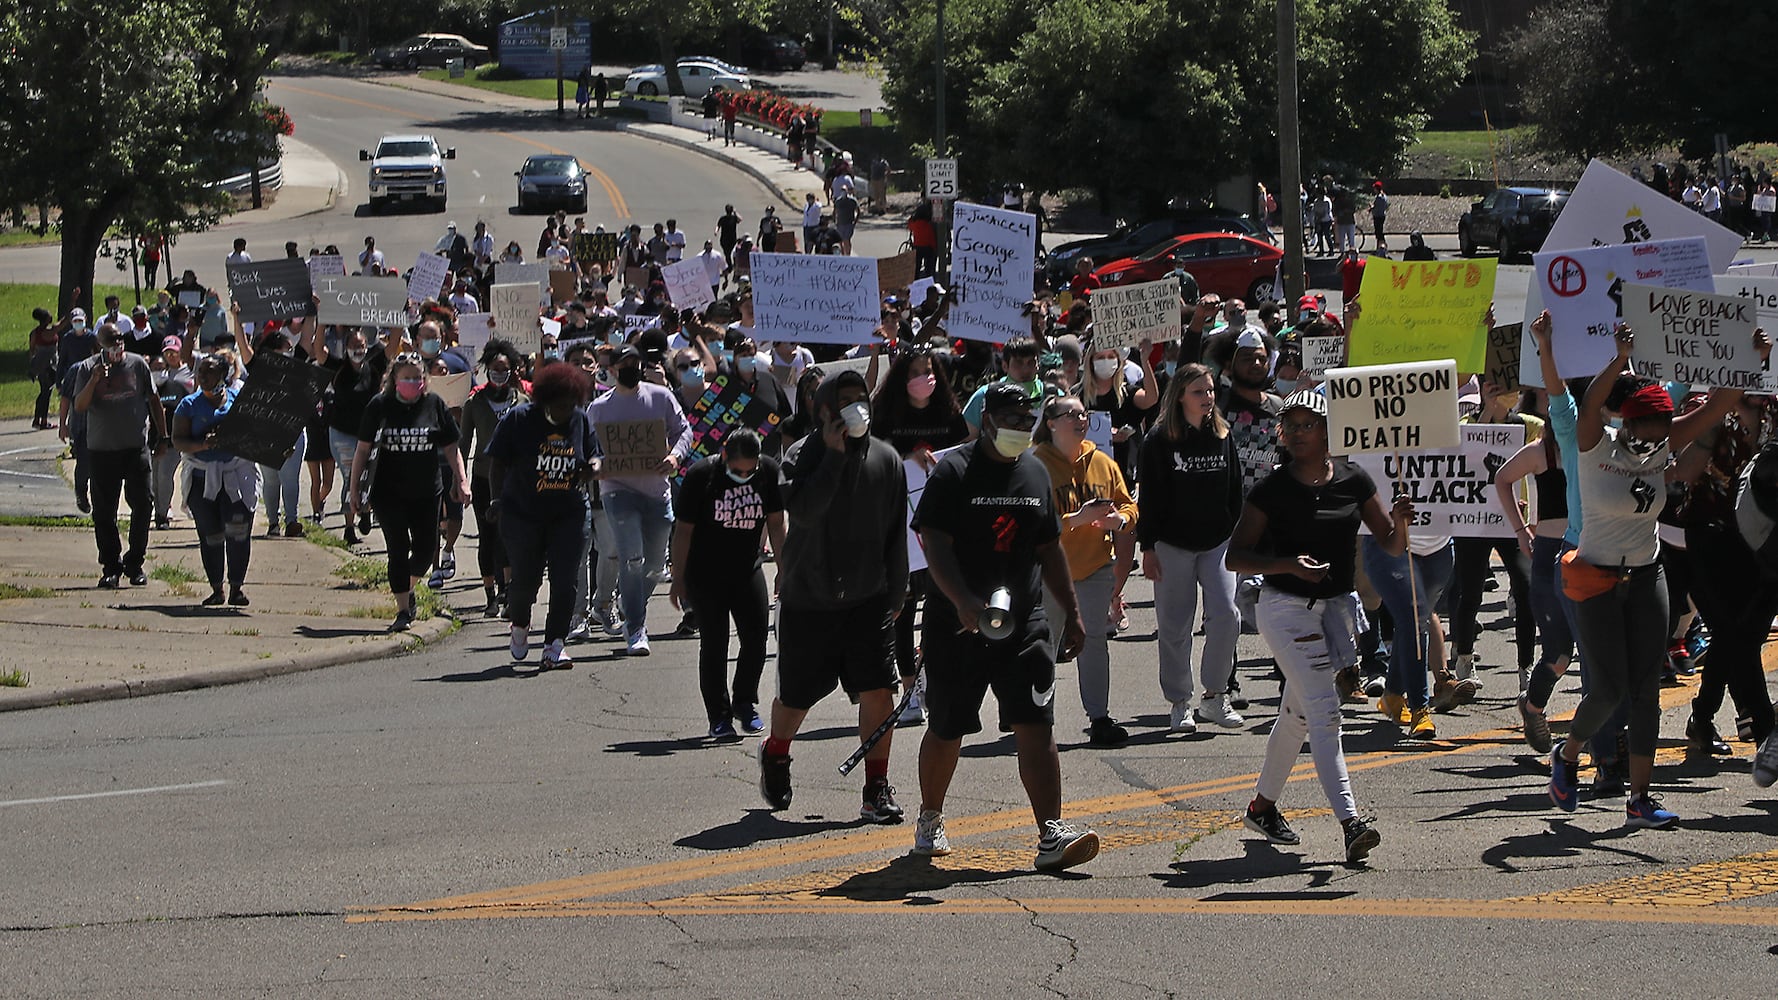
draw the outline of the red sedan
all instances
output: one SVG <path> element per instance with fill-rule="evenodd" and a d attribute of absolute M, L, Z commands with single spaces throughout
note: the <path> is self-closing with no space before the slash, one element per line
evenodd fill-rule
<path fill-rule="evenodd" d="M 1166 240 L 1135 257 L 1123 258 L 1100 266 L 1093 273 L 1104 285 L 1113 286 L 1159 280 L 1179 266 L 1196 278 L 1201 294 L 1214 293 L 1224 298 L 1241 298 L 1252 306 L 1276 298 L 1275 283 L 1282 251 L 1260 240 L 1228 233 L 1193 233 Z"/>

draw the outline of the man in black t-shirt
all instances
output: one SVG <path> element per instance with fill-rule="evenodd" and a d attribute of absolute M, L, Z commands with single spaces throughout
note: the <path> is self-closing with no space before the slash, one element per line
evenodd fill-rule
<path fill-rule="evenodd" d="M 1060 546 L 1061 525 L 1046 469 L 1027 451 L 1036 419 L 1028 393 L 1019 384 L 1003 383 L 989 387 L 984 396 L 981 437 L 943 458 L 928 480 L 913 522 L 927 555 L 932 583 L 943 597 L 928 600 L 923 635 L 929 727 L 920 748 L 921 809 L 916 825 L 914 854 L 932 856 L 950 853 L 941 813 L 960 754 L 963 737 L 981 730 L 979 711 L 988 688 L 994 689 L 1002 725 L 1015 734 L 1025 788 L 1040 830 L 1036 867 L 1056 871 L 1091 861 L 1100 846 L 1095 832 L 1061 820 L 1061 775 L 1053 731 L 1056 650 L 1051 646 L 1042 593 L 1046 582 L 1069 617 L 1062 630 L 1062 655 L 1071 658 L 1084 641 L 1084 629 L 1065 555 Z"/>

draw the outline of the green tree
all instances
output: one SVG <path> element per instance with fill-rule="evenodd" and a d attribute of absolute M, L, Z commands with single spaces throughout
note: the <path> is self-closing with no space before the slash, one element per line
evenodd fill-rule
<path fill-rule="evenodd" d="M 1559 0 L 1534 12 L 1528 24 L 1508 40 L 1508 58 L 1519 84 L 1518 99 L 1539 146 L 1587 160 L 1595 156 L 1652 147 L 1664 139 L 1662 126 L 1649 114 L 1654 73 L 1616 44 L 1602 45 L 1613 19 L 1610 0 Z"/>
<path fill-rule="evenodd" d="M 90 297 L 99 242 L 118 220 L 155 221 L 194 230 L 214 223 L 229 206 L 229 197 L 209 186 L 231 167 L 251 163 L 254 153 L 267 147 L 275 130 L 257 97 L 259 81 L 282 39 L 291 0 L 144 0 L 97 9 L 77 0 L 18 0 L 0 15 L 0 49 L 16 56 L 0 63 L 0 203 L 49 203 L 61 209 L 62 229 L 59 306 L 70 308 L 76 287 Z"/>

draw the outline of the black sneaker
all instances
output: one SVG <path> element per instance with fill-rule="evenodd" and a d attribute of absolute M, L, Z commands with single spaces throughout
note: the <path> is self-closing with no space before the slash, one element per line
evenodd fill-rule
<path fill-rule="evenodd" d="M 148 577 L 140 568 L 125 570 L 125 574 L 132 586 L 145 586 L 148 581 Z"/>
<path fill-rule="evenodd" d="M 120 585 L 120 574 L 107 572 L 101 576 L 97 586 L 101 589 L 118 589 Z"/>
<path fill-rule="evenodd" d="M 1092 720 L 1088 731 L 1090 745 L 1101 747 L 1113 747 L 1123 745 L 1129 737 L 1128 731 L 1109 717 L 1103 717 Z"/>
<path fill-rule="evenodd" d="M 791 783 L 790 766 L 792 759 L 789 755 L 768 755 L 763 740 L 759 747 L 760 779 L 759 785 L 762 796 L 774 812 L 789 808 L 793 795 Z"/>
<path fill-rule="evenodd" d="M 248 598 L 239 586 L 231 586 L 227 602 L 230 607 L 244 607 L 249 606 L 250 602 Z"/>
<path fill-rule="evenodd" d="M 90 514 L 92 509 L 90 501 L 88 497 L 84 495 L 78 495 L 75 502 L 77 509 L 84 514 Z"/>
<path fill-rule="evenodd" d="M 217 587 L 212 590 L 211 594 L 202 600 L 201 605 L 207 607 L 223 606 L 224 602 L 224 593 L 221 587 Z"/>
<path fill-rule="evenodd" d="M 1598 799 L 1624 797 L 1627 793 L 1627 762 L 1620 759 L 1615 761 L 1595 762 L 1595 773 L 1591 793 L 1593 798 Z"/>
<path fill-rule="evenodd" d="M 1721 737 L 1713 722 L 1701 718 L 1695 713 L 1690 716 L 1686 728 L 1686 735 L 1690 749 L 1716 757 L 1725 757 L 1733 755 L 1733 750 Z"/>
<path fill-rule="evenodd" d="M 904 810 L 894 799 L 894 790 L 884 778 L 864 785 L 860 816 L 868 822 L 879 824 L 896 824 L 903 820 Z"/>
<path fill-rule="evenodd" d="M 489 596 L 486 602 L 483 613 L 484 617 L 491 619 L 495 618 L 499 615 L 500 609 L 500 604 L 497 598 L 493 596 Z"/>
<path fill-rule="evenodd" d="M 1242 695 L 1237 677 L 1231 673 L 1227 691 L 1230 699 L 1230 707 L 1238 711 L 1246 710 L 1249 706 L 1248 700 Z"/>
<path fill-rule="evenodd" d="M 1363 818 L 1355 817 L 1343 822 L 1347 863 L 1354 864 L 1364 861 L 1373 849 L 1380 845 L 1381 837 L 1377 830 Z"/>
<path fill-rule="evenodd" d="M 1243 824 L 1248 830 L 1264 835 L 1269 842 L 1274 844 L 1295 845 L 1300 844 L 1300 837 L 1286 821 L 1274 803 L 1263 812 L 1255 812 L 1251 803 L 1244 813 Z"/>
<path fill-rule="evenodd" d="M 698 636 L 698 628 L 694 613 L 686 612 L 672 634 L 678 638 L 689 638 Z"/>

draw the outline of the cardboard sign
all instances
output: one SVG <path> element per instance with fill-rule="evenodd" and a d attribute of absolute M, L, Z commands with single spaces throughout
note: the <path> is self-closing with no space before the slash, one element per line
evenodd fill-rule
<path fill-rule="evenodd" d="M 1624 319 L 1635 333 L 1635 351 L 1631 363 L 1638 374 L 1664 382 L 1675 381 L 1698 387 L 1731 388 L 1758 391 L 1764 382 L 1765 364 L 1751 339 L 1756 325 L 1756 299 L 1631 283 L 1624 287 Z"/>
<path fill-rule="evenodd" d="M 513 263 L 499 262 L 495 268 L 495 282 L 502 284 L 530 284 L 535 287 L 538 306 L 547 306 L 549 302 L 549 279 L 550 269 L 547 263 Z"/>
<path fill-rule="evenodd" d="M 457 373 L 443 376 L 429 376 L 427 380 L 427 389 L 439 396 L 449 409 L 460 409 L 466 402 L 471 390 L 471 377 L 469 373 Z"/>
<path fill-rule="evenodd" d="M 1755 212 L 1773 213 L 1778 211 L 1778 194 L 1754 194 L 1751 199 L 1751 209 Z"/>
<path fill-rule="evenodd" d="M 1463 372 L 1480 371 L 1484 363 L 1486 338 L 1482 319 L 1494 295 L 1497 260 L 1401 261 L 1372 256 L 1365 265 L 1360 292 L 1363 308 L 1350 333 L 1349 359 L 1353 365 L 1371 365 L 1452 358 Z M 1094 293 L 1096 319 L 1099 292 Z"/>
<path fill-rule="evenodd" d="M 584 264 L 600 264 L 614 261 L 618 255 L 618 241 L 616 233 L 602 232 L 584 232 L 573 235 L 570 248 L 574 261 Z"/>
<path fill-rule="evenodd" d="M 445 282 L 450 278 L 449 258 L 432 253 L 421 253 L 417 257 L 408 279 L 407 289 L 409 299 L 416 302 L 439 298 Z"/>
<path fill-rule="evenodd" d="M 529 355 L 540 348 L 540 333 L 535 286 L 528 283 L 494 284 L 489 292 L 490 308 L 498 335 L 514 345 L 522 355 Z"/>
<path fill-rule="evenodd" d="M 1543 252 L 1534 255 L 1533 285 L 1543 290 L 1544 306 L 1551 314 L 1555 357 L 1560 378 L 1596 375 L 1615 352 L 1614 328 L 1622 317 L 1623 285 L 1634 282 L 1706 292 L 1714 289 L 1707 247 L 1702 238 L 1694 238 Z M 1542 385 L 1535 345 L 1522 342 L 1520 379 L 1523 384 Z"/>
<path fill-rule="evenodd" d="M 1463 424 L 1460 448 L 1409 454 L 1369 454 L 1356 456 L 1351 460 L 1369 473 L 1381 492 L 1393 497 L 1392 485 L 1399 488 L 1415 505 L 1413 533 L 1462 537 L 1512 537 L 1514 533 L 1498 501 L 1493 481 L 1500 468 L 1524 445 L 1525 427 L 1521 424 Z"/>
<path fill-rule="evenodd" d="M 314 281 L 313 294 L 319 298 L 318 321 L 324 324 L 378 327 L 406 327 L 408 320 L 406 287 L 400 280 L 382 277 L 343 277 L 327 276 Z"/>
<path fill-rule="evenodd" d="M 1302 338 L 1302 370 L 1304 377 L 1319 381 L 1325 379 L 1327 370 L 1346 366 L 1347 360 L 1347 339 L 1339 335 Z"/>
<path fill-rule="evenodd" d="M 314 416 L 322 394 L 333 377 L 332 369 L 267 352 L 256 355 L 251 371 L 225 417 L 216 425 L 217 448 L 264 465 L 280 466 Z"/>
<path fill-rule="evenodd" d="M 887 296 L 891 294 L 900 294 L 903 289 L 908 289 L 916 279 L 916 254 L 911 250 L 892 257 L 878 258 L 878 296 Z"/>
<path fill-rule="evenodd" d="M 752 282 L 755 324 L 761 338 L 774 342 L 862 344 L 874 342 L 881 319 L 877 288 L 876 259 L 845 256 L 755 253 L 752 257 Z"/>
<path fill-rule="evenodd" d="M 1352 455 L 1373 452 L 1400 452 L 1459 447 L 1456 363 L 1452 360 L 1391 365 L 1329 369 L 1324 389 L 1328 407 L 1329 449 L 1335 455 Z"/>
<path fill-rule="evenodd" d="M 566 303 L 574 300 L 578 293 L 578 277 L 575 272 L 568 270 L 551 270 L 549 274 L 549 290 L 552 303 Z"/>
<path fill-rule="evenodd" d="M 1035 220 L 1033 215 L 964 202 L 955 204 L 952 237 L 952 288 L 957 296 L 945 324 L 951 336 L 1000 344 L 1016 338 L 1030 336 L 1030 321 L 1022 314 L 1022 305 L 1031 299 L 1034 273 Z"/>
<path fill-rule="evenodd" d="M 1165 279 L 1157 281 L 1096 289 L 1092 296 L 1092 350 L 1114 349 L 1125 350 L 1145 340 L 1155 343 L 1178 339 L 1182 332 L 1179 285 L 1174 279 Z"/>
<path fill-rule="evenodd" d="M 676 309 L 696 309 L 704 307 L 715 301 L 707 268 L 699 258 L 693 257 L 667 266 L 662 272 L 669 296 L 669 300 Z"/>
<path fill-rule="evenodd" d="M 776 432 L 781 418 L 767 403 L 751 393 L 729 375 L 718 375 L 686 414 L 691 436 L 687 466 L 693 461 L 719 452 L 728 434 L 738 427 L 746 427 L 755 431 L 765 440 Z"/>
<path fill-rule="evenodd" d="M 232 301 L 240 307 L 240 318 L 243 323 L 315 315 L 314 293 L 308 266 L 303 260 L 286 258 L 260 262 L 227 264 L 227 280 Z"/>
<path fill-rule="evenodd" d="M 492 324 L 492 313 L 480 312 L 459 314 L 457 321 L 457 332 L 458 344 L 471 351 L 473 355 L 478 355 L 493 333 Z"/>
<path fill-rule="evenodd" d="M 1517 391 L 1520 387 L 1521 353 L 1524 334 L 1520 323 L 1497 326 L 1488 333 L 1486 359 L 1481 373 L 1484 382 L 1491 382 L 1505 392 Z"/>
<path fill-rule="evenodd" d="M 318 277 L 337 276 L 343 277 L 347 274 L 343 255 L 335 254 L 310 255 L 306 260 L 312 281 Z"/>
<path fill-rule="evenodd" d="M 605 476 L 646 476 L 654 474 L 669 452 L 665 422 L 658 418 L 629 421 L 612 421 L 595 424 L 594 431 L 602 451 L 601 473 Z"/>

